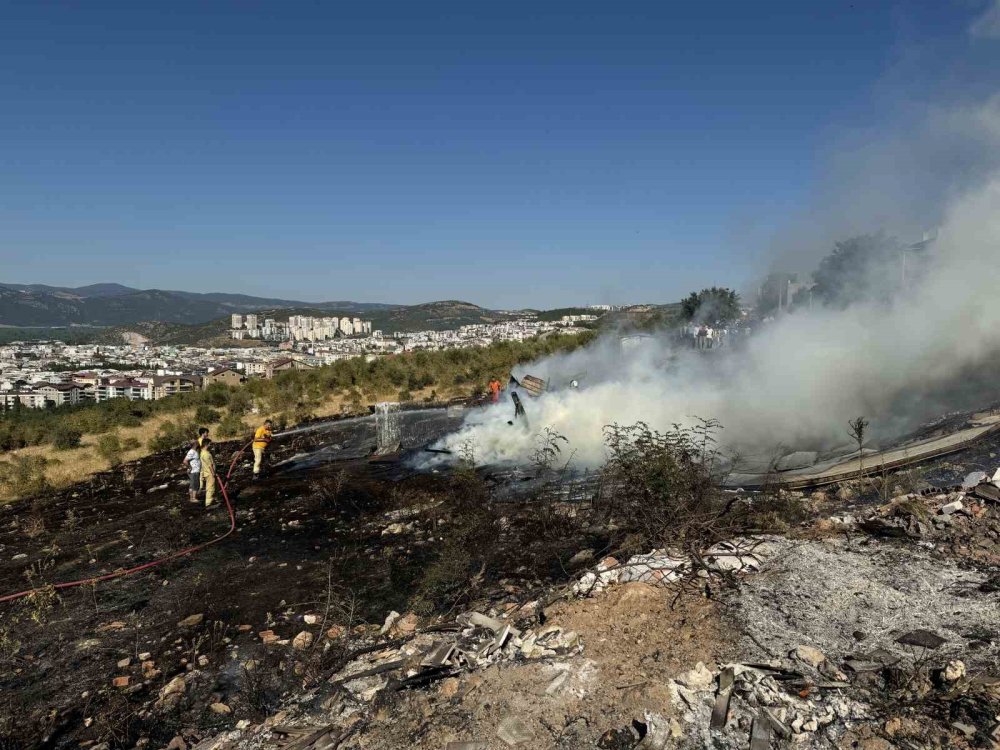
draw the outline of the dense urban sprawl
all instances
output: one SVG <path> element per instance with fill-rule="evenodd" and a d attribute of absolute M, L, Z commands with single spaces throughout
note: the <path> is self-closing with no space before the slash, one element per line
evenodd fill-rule
<path fill-rule="evenodd" d="M 493 324 L 466 325 L 454 330 L 383 334 L 379 330 L 372 331 L 370 322 L 353 319 L 291 317 L 287 323 L 233 315 L 233 336 L 263 340 L 260 347 L 236 349 L 224 347 L 206 348 L 187 346 L 67 344 L 58 341 L 16 342 L 0 348 L 0 410 L 21 407 L 32 408 L 125 398 L 131 400 L 156 400 L 178 393 L 201 389 L 215 383 L 235 385 L 252 378 L 271 378 L 280 371 L 312 368 L 355 357 L 365 357 L 368 361 L 412 351 L 483 347 L 502 341 L 521 341 L 550 332 L 575 332 L 598 318 L 594 315 L 569 315 L 555 321 L 519 319 Z"/>

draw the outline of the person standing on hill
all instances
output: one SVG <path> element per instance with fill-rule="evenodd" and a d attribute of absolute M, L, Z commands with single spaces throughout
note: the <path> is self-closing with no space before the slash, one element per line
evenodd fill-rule
<path fill-rule="evenodd" d="M 272 422 L 269 418 L 259 427 L 255 431 L 252 446 L 254 456 L 253 477 L 254 481 L 259 478 L 262 470 L 265 458 L 265 454 L 268 449 L 273 436 L 272 429 Z"/>
<path fill-rule="evenodd" d="M 209 429 L 206 427 L 199 427 L 198 429 L 196 443 L 196 450 L 200 451 L 203 443 L 209 436 Z M 203 481 L 202 481 L 199 489 L 203 491 L 205 489 Z"/>
<path fill-rule="evenodd" d="M 201 467 L 200 466 L 201 477 L 204 483 L 205 489 L 205 507 L 208 508 L 213 504 L 215 491 L 216 479 L 216 466 L 210 448 L 212 441 L 207 437 L 203 439 L 199 456 Z"/>
<path fill-rule="evenodd" d="M 200 448 L 201 438 L 192 442 L 190 448 L 184 458 L 182 464 L 187 470 L 189 474 L 189 501 L 193 503 L 198 503 L 197 496 L 200 489 L 201 477 L 201 462 L 199 452 Z"/>

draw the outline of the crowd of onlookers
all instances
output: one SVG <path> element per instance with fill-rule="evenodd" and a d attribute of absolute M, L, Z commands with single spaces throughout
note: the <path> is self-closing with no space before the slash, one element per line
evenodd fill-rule
<path fill-rule="evenodd" d="M 693 348 L 700 350 L 709 350 L 730 345 L 735 334 L 747 334 L 750 329 L 742 328 L 737 329 L 721 325 L 698 324 L 690 323 L 683 330 L 684 338 L 690 343 Z"/>

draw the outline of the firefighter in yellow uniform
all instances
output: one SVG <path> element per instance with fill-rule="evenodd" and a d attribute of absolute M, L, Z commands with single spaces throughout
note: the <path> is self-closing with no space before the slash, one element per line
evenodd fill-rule
<path fill-rule="evenodd" d="M 261 472 L 266 450 L 268 449 L 272 438 L 272 421 L 268 419 L 259 427 L 255 431 L 252 446 L 254 457 L 253 478 L 258 479 Z"/>
<path fill-rule="evenodd" d="M 210 447 L 212 442 L 208 437 L 204 437 L 201 442 L 201 446 L 199 456 L 201 463 L 201 478 L 203 481 L 205 489 L 205 508 L 210 507 L 214 501 L 216 482 L 216 468 L 213 456 L 210 451 Z"/>
<path fill-rule="evenodd" d="M 209 429 L 205 427 L 199 427 L 197 437 L 197 450 L 200 452 L 204 442 L 209 436 Z M 205 485 L 204 476 L 202 474 L 199 481 L 200 481 L 199 491 L 205 491 Z"/>

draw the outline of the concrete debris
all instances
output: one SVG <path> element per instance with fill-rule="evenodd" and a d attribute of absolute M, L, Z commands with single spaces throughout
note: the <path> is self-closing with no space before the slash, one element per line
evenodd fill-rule
<path fill-rule="evenodd" d="M 604 591 L 610 584 L 637 582 L 659 585 L 673 583 L 695 570 L 692 561 L 678 553 L 658 548 L 647 554 L 632 556 L 624 565 L 612 557 L 605 558 L 591 571 L 584 573 L 573 587 L 574 595 L 587 596 Z M 759 570 L 764 561 L 774 552 L 773 545 L 766 539 L 745 538 L 718 543 L 702 553 L 702 558 L 710 571 L 721 573 L 753 572 Z"/>
<path fill-rule="evenodd" d="M 185 618 L 176 624 L 181 628 L 195 627 L 199 625 L 204 621 L 204 614 L 194 614 Z"/>
<path fill-rule="evenodd" d="M 826 661 L 826 656 L 818 649 L 805 645 L 800 645 L 789 655 L 814 668 L 817 668 Z"/>
<path fill-rule="evenodd" d="M 693 690 L 706 690 L 710 688 L 715 680 L 714 674 L 701 662 L 697 662 L 694 668 L 678 676 L 675 680 L 683 686 Z"/>
<path fill-rule="evenodd" d="M 332 682 L 345 686 L 356 698 L 369 702 L 388 685 L 390 673 L 398 684 L 425 684 L 496 663 L 574 656 L 583 652 L 583 643 L 577 633 L 549 625 L 536 630 L 521 631 L 510 622 L 479 612 L 467 612 L 458 616 L 452 625 L 436 627 L 434 634 L 410 632 L 406 644 L 397 649 L 390 648 L 365 654 L 349 664 L 332 678 Z M 577 674 L 550 686 L 554 691 L 571 689 L 587 676 Z M 385 619 L 390 629 L 387 634 L 393 636 L 392 629 L 405 619 L 393 613 Z"/>
<path fill-rule="evenodd" d="M 692 689 L 673 680 L 670 685 L 671 698 L 684 723 L 688 724 L 685 734 L 690 737 L 700 737 L 704 747 L 740 747 L 736 739 L 745 736 L 750 727 L 750 748 L 768 748 L 773 736 L 794 740 L 796 735 L 814 733 L 838 720 L 855 721 L 869 717 L 868 706 L 815 686 L 811 689 L 800 692 L 788 690 L 787 685 L 808 685 L 802 674 L 776 666 L 731 664 L 723 667 L 719 674 L 718 689 L 714 695 L 711 689 Z M 724 745 L 719 742 L 721 736 L 729 741 Z M 841 687 L 845 683 L 832 683 L 831 687 Z"/>
<path fill-rule="evenodd" d="M 747 538 L 721 542 L 712 547 L 704 553 L 705 560 L 712 570 L 730 572 L 754 572 L 759 570 L 764 561 L 774 554 L 774 546 L 765 539 Z"/>
<path fill-rule="evenodd" d="M 511 748 L 521 744 L 527 744 L 532 742 L 534 735 L 524 721 L 517 717 L 513 716 L 507 716 L 500 724 L 497 730 L 497 737 Z"/>
<path fill-rule="evenodd" d="M 950 515 L 962 511 L 964 506 L 961 500 L 956 500 L 940 507 L 939 512 L 942 515 Z"/>
<path fill-rule="evenodd" d="M 987 474 L 983 471 L 974 471 L 967 475 L 963 481 L 962 488 L 966 490 L 971 490 L 981 483 L 987 481 Z"/>
<path fill-rule="evenodd" d="M 401 616 L 399 612 L 392 610 L 386 617 L 380 632 L 384 636 L 390 629 Z"/>
<path fill-rule="evenodd" d="M 301 631 L 292 641 L 292 646 L 295 650 L 304 651 L 308 649 L 312 645 L 314 637 L 312 633 L 308 631 Z"/>

